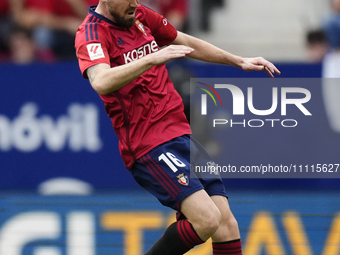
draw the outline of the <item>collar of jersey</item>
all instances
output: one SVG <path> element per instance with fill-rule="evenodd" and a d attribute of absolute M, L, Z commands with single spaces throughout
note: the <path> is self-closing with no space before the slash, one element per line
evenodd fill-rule
<path fill-rule="evenodd" d="M 102 15 L 96 12 L 95 11 L 95 10 L 97 6 L 91 6 L 89 9 L 89 13 L 94 16 L 102 20 L 103 20 L 108 23 L 120 28 L 124 28 L 120 26 L 116 23 Z"/>

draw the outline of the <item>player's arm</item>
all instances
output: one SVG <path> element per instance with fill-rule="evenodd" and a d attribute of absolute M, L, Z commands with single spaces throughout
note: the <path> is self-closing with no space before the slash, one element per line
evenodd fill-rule
<path fill-rule="evenodd" d="M 156 65 L 160 65 L 172 59 L 177 58 L 181 58 L 193 52 L 193 49 L 189 47 L 181 45 L 172 45 L 156 52 L 148 55 L 142 58 L 124 65 L 119 66 L 111 68 L 108 64 L 98 64 L 87 69 L 87 75 L 91 84 L 93 88 L 98 94 L 105 95 L 110 93 L 120 88 L 129 83 L 141 75 L 152 67 Z"/>
<path fill-rule="evenodd" d="M 221 64 L 230 65 L 241 68 L 246 71 L 260 71 L 264 70 L 273 78 L 273 73 L 280 74 L 280 71 L 270 62 L 261 57 L 255 58 L 245 58 L 238 56 L 234 55 L 219 48 L 209 43 L 181 32 L 178 32 L 177 36 L 173 43 L 179 45 L 185 45 L 190 47 L 196 50 L 188 56 L 192 58 L 208 62 Z"/>

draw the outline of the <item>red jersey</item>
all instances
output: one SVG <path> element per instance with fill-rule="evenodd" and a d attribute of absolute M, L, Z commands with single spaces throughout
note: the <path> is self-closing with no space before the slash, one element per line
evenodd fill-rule
<path fill-rule="evenodd" d="M 141 157 L 155 147 L 174 138 L 191 133 L 190 128 L 183 111 L 184 107 L 181 98 L 175 89 L 168 76 L 165 64 L 154 66 L 136 79 L 118 90 L 106 95 L 99 95 L 105 104 L 105 108 L 119 139 L 119 148 L 124 162 L 127 168 L 131 168 L 135 160 Z M 131 28 L 123 28 L 101 15 L 95 12 L 93 8 L 89 10 L 89 14 L 77 31 L 75 46 L 82 75 L 87 79 L 86 70 L 90 67 L 102 63 L 106 63 L 113 67 L 127 64 L 153 52 L 157 52 L 159 48 L 173 42 L 177 35 L 176 29 L 163 17 L 145 6 L 139 5 L 136 11 L 136 22 Z"/>

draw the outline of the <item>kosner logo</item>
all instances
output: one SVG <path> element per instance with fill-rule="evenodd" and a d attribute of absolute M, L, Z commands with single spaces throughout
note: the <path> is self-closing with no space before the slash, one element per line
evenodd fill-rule
<path fill-rule="evenodd" d="M 159 49 L 157 43 L 154 41 L 151 42 L 151 43 L 143 45 L 137 49 L 135 49 L 124 54 L 124 58 L 125 64 L 127 64 L 131 62 L 139 59 L 151 53 L 157 52 Z"/>
<path fill-rule="evenodd" d="M 14 148 L 23 152 L 32 152 L 38 149 L 44 144 L 49 151 L 60 151 L 68 147 L 72 151 L 77 152 L 82 150 L 86 150 L 91 152 L 95 152 L 101 149 L 102 143 L 99 136 L 99 127 L 98 110 L 96 106 L 92 104 L 83 105 L 74 103 L 69 106 L 66 114 L 55 119 L 48 115 L 37 116 L 38 112 L 38 105 L 32 102 L 28 102 L 22 106 L 17 117 L 11 120 L 6 116 L 0 114 L 0 151 L 8 151 Z"/>
<path fill-rule="evenodd" d="M 307 103 L 311 99 L 311 95 L 310 91 L 304 88 L 294 87 L 281 87 L 281 116 L 287 116 L 287 105 L 294 105 L 306 116 L 310 116 L 312 115 L 303 104 Z M 222 101 L 219 95 L 215 89 L 227 89 L 231 92 L 233 100 L 233 115 L 245 115 L 245 96 L 241 89 L 234 85 L 228 84 L 215 84 L 214 88 L 204 83 L 199 83 L 211 89 L 218 98 L 222 107 Z M 278 107 L 278 87 L 272 87 L 272 104 L 269 109 L 261 110 L 255 108 L 253 102 L 253 87 L 247 87 L 247 104 L 249 111 L 255 115 L 262 116 L 266 116 L 275 112 Z M 283 127 L 293 127 L 297 126 L 297 121 L 292 119 L 283 120 L 277 119 L 268 119 L 264 120 L 258 119 L 254 119 L 247 122 L 249 127 L 262 127 L 266 121 L 271 123 L 273 128 L 276 121 L 280 121 Z M 207 115 L 207 94 L 212 98 L 217 107 L 217 103 L 213 95 L 205 89 L 199 88 L 207 93 L 201 95 L 201 115 Z M 231 127 L 233 126 L 232 120 L 229 121 L 225 119 L 214 119 L 213 127 L 219 124 L 225 124 L 230 123 Z M 303 95 L 303 98 L 287 98 L 288 93 L 298 93 Z M 242 122 L 234 123 L 234 124 L 242 124 L 245 128 L 246 124 L 246 119 Z M 284 124 L 289 122 L 294 125 Z"/>

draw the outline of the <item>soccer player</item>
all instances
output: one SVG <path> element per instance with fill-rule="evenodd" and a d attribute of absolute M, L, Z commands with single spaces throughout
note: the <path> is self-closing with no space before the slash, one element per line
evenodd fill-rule
<path fill-rule="evenodd" d="M 105 108 L 119 139 L 119 147 L 124 163 L 139 184 L 154 195 L 164 205 L 172 208 L 180 213 L 177 221 L 168 227 L 163 236 L 147 251 L 146 255 L 179 255 L 204 242 L 211 237 L 213 241 L 213 254 L 242 255 L 240 236 L 237 223 L 230 210 L 224 185 L 220 178 L 187 178 L 190 174 L 190 164 L 206 165 L 212 161 L 209 155 L 194 139 L 190 139 L 190 127 L 184 114 L 182 101 L 168 77 L 165 63 L 171 59 L 189 57 L 209 62 L 231 65 L 247 70 L 266 71 L 272 78 L 274 73 L 280 74 L 279 70 L 271 63 L 262 58 L 242 58 L 224 51 L 206 42 L 177 31 L 165 18 L 148 8 L 139 4 L 139 0 L 99 0 L 99 5 L 89 8 L 89 14 L 77 31 L 75 45 L 80 67 L 83 77 L 88 78 L 93 88 L 105 103 Z"/>

